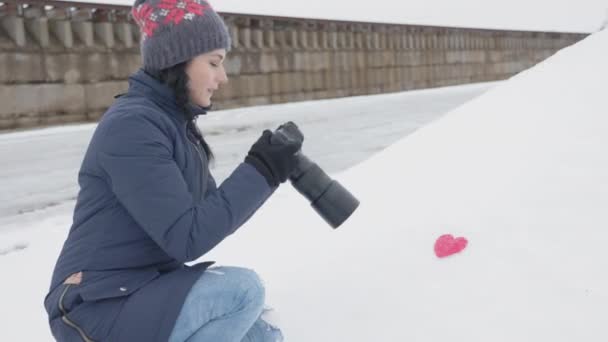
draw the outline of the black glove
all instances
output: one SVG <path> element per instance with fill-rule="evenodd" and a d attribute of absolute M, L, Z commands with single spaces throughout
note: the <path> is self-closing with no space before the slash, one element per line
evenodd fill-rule
<path fill-rule="evenodd" d="M 280 141 L 275 139 L 271 143 L 271 138 L 274 134 L 269 130 L 265 130 L 260 138 L 254 143 L 244 161 L 251 165 L 264 176 L 270 186 L 275 187 L 287 180 L 296 167 L 297 161 L 296 153 L 301 149 L 302 141 Z"/>

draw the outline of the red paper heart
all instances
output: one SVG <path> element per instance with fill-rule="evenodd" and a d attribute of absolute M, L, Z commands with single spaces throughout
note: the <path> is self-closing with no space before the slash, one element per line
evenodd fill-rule
<path fill-rule="evenodd" d="M 466 238 L 462 237 L 455 238 L 450 234 L 446 234 L 441 236 L 436 240 L 434 248 L 435 253 L 437 257 L 442 258 L 457 253 L 461 251 L 466 247 L 468 242 Z"/>

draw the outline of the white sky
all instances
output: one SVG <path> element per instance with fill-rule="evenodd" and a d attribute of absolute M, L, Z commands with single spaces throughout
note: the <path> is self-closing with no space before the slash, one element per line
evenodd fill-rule
<path fill-rule="evenodd" d="M 608 238 L 608 174 L 606 92 L 608 65 L 608 29 L 561 51 L 535 67 L 517 75 L 394 144 L 362 163 L 335 176 L 361 200 L 361 206 L 346 223 L 336 230 L 330 229 L 291 186 L 283 186 L 246 225 L 203 258 L 225 264 L 254 268 L 265 280 L 268 304 L 276 309 L 287 340 L 295 342 L 444 341 L 501 341 L 607 342 L 608 284 L 606 249 Z M 0 283 L 0 322 L 7 322 L 0 331 L 1 341 L 51 341 L 41 301 L 48 287 L 51 270 L 71 221 L 70 205 L 65 205 L 61 214 L 19 224 L 19 230 L 1 235 L 3 243 L 22 247 L 0 256 L 0 267 L 5 281 Z M 438 260 L 432 252 L 435 238 L 447 233 L 467 238 L 470 243 L 462 253 Z"/>
<path fill-rule="evenodd" d="M 384 0 L 364 1 L 342 0 L 310 0 L 306 1 L 284 0 L 280 1 L 272 0 L 216 0 L 209 2 L 217 11 L 227 12 L 297 17 L 379 22 L 464 27 L 491 28 L 521 30 L 579 32 L 592 32 L 597 30 L 606 16 L 608 8 L 608 0 L 457 0 Z M 79 0 L 83 2 L 100 2 L 132 6 L 133 0 Z"/>

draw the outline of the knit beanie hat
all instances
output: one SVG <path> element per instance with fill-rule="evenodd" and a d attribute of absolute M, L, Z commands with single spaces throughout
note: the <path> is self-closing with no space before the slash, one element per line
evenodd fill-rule
<path fill-rule="evenodd" d="M 132 15 L 140 28 L 141 36 L 141 51 L 144 69 L 149 70 L 161 70 L 189 60 L 203 53 L 222 48 L 228 51 L 231 45 L 230 35 L 226 26 L 221 18 L 205 0 L 136 0 L 132 8 Z"/>

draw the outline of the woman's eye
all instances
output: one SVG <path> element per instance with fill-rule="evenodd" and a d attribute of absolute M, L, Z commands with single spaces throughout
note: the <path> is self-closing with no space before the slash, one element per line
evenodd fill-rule
<path fill-rule="evenodd" d="M 218 64 L 213 62 L 209 63 L 214 67 L 218 67 L 220 65 Z"/>

